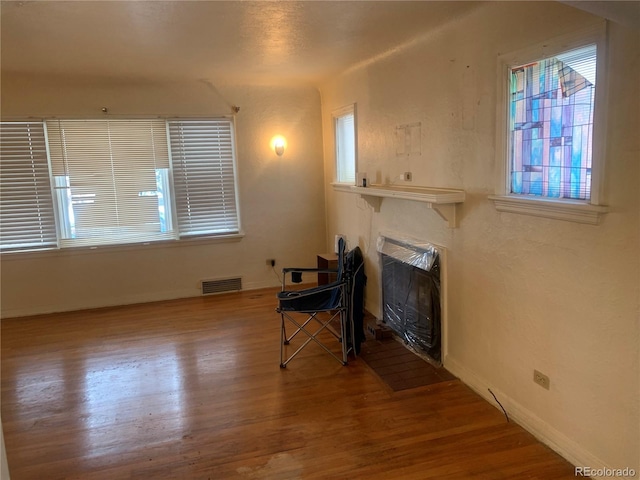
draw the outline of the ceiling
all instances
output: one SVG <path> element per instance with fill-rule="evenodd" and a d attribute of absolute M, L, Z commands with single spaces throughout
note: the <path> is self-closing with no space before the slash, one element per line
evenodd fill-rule
<path fill-rule="evenodd" d="M 1 65 L 3 73 L 16 72 L 33 74 L 112 77 L 120 79 L 208 80 L 217 83 L 260 83 L 317 84 L 349 67 L 379 56 L 447 24 L 483 6 L 484 2 L 474 1 L 204 1 L 68 1 L 2 0 L 0 4 L 1 32 Z M 640 2 L 585 2 L 565 1 L 573 6 L 610 18 L 617 16 L 622 21 L 633 17 L 638 24 Z"/>
<path fill-rule="evenodd" d="M 434 1 L 142 1 L 43 1 L 24 0 L 1 2 L 2 68 L 4 72 L 17 72 L 78 75 L 94 75 L 127 78 L 207 79 L 217 82 L 268 83 L 317 83 L 359 62 L 367 60 L 432 29 L 437 28 L 481 6 L 482 2 Z"/>

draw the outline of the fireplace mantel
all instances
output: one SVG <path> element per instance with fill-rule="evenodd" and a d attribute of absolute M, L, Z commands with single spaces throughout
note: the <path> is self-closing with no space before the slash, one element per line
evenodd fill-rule
<path fill-rule="evenodd" d="M 358 194 L 372 206 L 375 212 L 379 212 L 382 202 L 385 198 L 415 201 L 424 203 L 430 208 L 437 212 L 448 224 L 450 228 L 457 228 L 456 209 L 457 204 L 465 202 L 465 193 L 463 190 L 442 188 L 387 185 L 373 185 L 366 187 L 360 187 L 352 185 L 337 184 L 333 184 L 334 190 L 344 192 Z"/>

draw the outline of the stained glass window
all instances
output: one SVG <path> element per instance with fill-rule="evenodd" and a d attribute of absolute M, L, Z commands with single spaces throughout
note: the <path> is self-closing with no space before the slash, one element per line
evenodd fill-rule
<path fill-rule="evenodd" d="M 593 122 L 595 91 L 596 45 L 591 45 L 529 64 L 511 68 L 510 91 L 510 163 L 511 169 L 510 186 L 512 194 L 530 195 L 564 199 L 589 200 L 591 195 L 591 181 Z"/>

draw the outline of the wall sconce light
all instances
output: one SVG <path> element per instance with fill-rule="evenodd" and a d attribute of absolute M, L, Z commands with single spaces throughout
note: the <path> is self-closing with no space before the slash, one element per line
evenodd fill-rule
<path fill-rule="evenodd" d="M 281 156 L 283 155 L 286 148 L 287 143 L 285 138 L 283 136 L 277 135 L 279 136 L 274 136 L 271 141 L 271 146 L 274 151 L 276 155 Z"/>

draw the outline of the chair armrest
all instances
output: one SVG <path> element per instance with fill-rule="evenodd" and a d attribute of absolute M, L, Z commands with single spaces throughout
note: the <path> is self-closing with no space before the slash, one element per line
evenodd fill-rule
<path fill-rule="evenodd" d="M 306 272 L 327 273 L 336 273 L 339 271 L 336 269 L 328 269 L 308 268 L 283 268 L 282 271 L 283 273 L 296 272 Z"/>
<path fill-rule="evenodd" d="M 323 303 L 323 307 L 316 304 L 311 310 L 319 311 L 323 311 L 336 308 L 341 304 L 344 297 L 344 289 L 348 283 L 343 280 L 328 284 L 301 290 L 282 290 L 277 296 L 279 300 L 279 305 L 276 311 L 286 310 L 293 311 L 306 311 L 313 306 L 310 304 L 305 305 L 305 308 L 296 307 L 292 306 L 308 298 L 314 298 L 317 300 L 319 295 L 332 292 L 337 290 L 341 291 L 340 296 L 330 297 L 320 297 L 321 302 L 331 301 L 330 305 Z"/>

